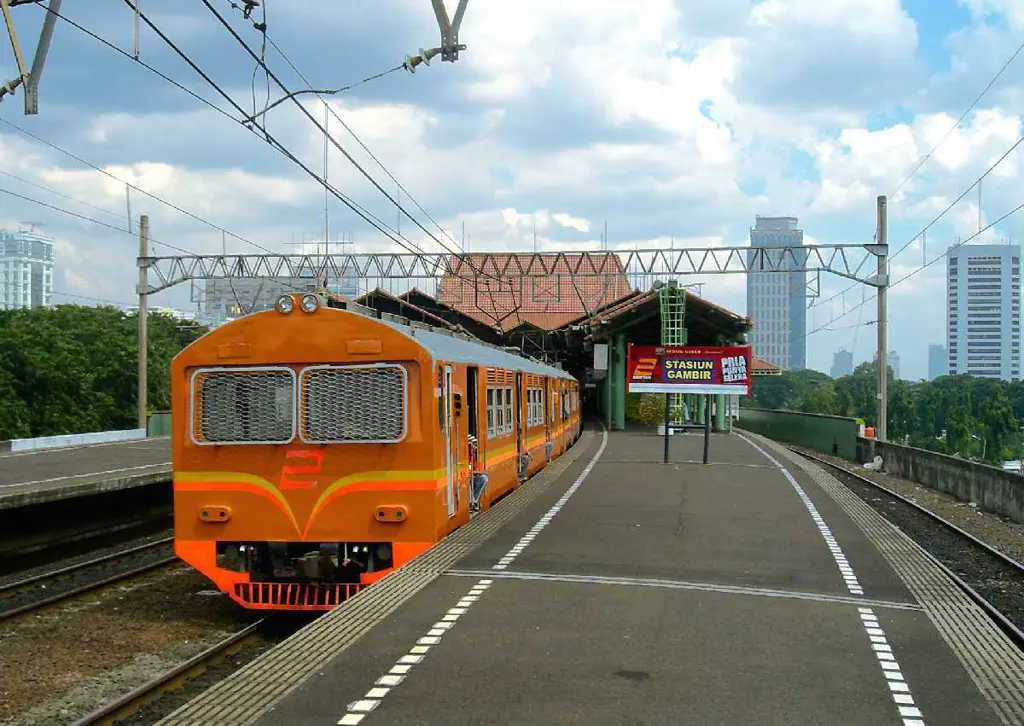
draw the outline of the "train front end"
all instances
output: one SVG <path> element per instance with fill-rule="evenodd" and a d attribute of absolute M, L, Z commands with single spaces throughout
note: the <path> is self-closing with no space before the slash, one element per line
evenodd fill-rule
<path fill-rule="evenodd" d="M 172 364 L 172 406 L 176 553 L 246 609 L 328 610 L 428 548 L 437 539 L 436 502 L 439 463 L 419 414 L 426 405 L 420 370 L 429 378 L 430 358 L 416 342 L 380 321 L 351 312 L 324 308 L 316 295 L 285 295 L 273 310 L 249 315 L 215 329 L 180 353 Z"/>

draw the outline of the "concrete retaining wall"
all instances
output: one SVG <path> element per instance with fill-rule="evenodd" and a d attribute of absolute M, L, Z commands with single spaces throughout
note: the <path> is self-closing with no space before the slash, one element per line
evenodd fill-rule
<path fill-rule="evenodd" d="M 857 462 L 862 463 L 870 461 L 877 455 L 881 456 L 885 471 L 895 476 L 941 491 L 965 501 L 973 501 L 988 510 L 1005 516 L 1019 523 L 1024 523 L 1024 476 L 993 467 L 921 449 L 859 437 L 857 443 Z"/>
<path fill-rule="evenodd" d="M 143 439 L 147 437 L 146 429 L 125 430 L 87 433 L 20 439 L 0 442 L 0 451 L 25 451 L 125 441 Z"/>
<path fill-rule="evenodd" d="M 739 417 L 735 424 L 737 428 L 748 430 L 778 441 L 790 443 L 853 461 L 857 455 L 857 442 L 863 421 L 859 419 L 786 411 L 750 408 L 741 408 Z"/>

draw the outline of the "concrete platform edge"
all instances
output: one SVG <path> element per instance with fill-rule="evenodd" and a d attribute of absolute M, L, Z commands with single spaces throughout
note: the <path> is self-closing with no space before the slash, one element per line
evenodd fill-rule
<path fill-rule="evenodd" d="M 0 491 L 0 509 L 12 509 L 67 499 L 84 497 L 140 487 L 170 484 L 172 480 L 172 465 L 162 465 L 153 472 L 140 475 L 125 476 L 102 480 L 73 483 L 41 489 L 7 492 Z"/>

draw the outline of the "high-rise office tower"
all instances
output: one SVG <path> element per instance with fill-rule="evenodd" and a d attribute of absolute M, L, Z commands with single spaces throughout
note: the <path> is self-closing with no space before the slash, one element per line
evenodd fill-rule
<path fill-rule="evenodd" d="M 889 350 L 887 357 L 887 366 L 892 370 L 894 379 L 900 379 L 900 361 L 898 353 L 894 350 Z M 877 364 L 878 356 L 877 350 L 873 356 L 873 361 Z"/>
<path fill-rule="evenodd" d="M 750 272 L 747 276 L 747 314 L 753 321 L 754 327 L 749 337 L 753 352 L 758 357 L 786 370 L 798 370 L 806 368 L 806 271 L 785 273 L 765 272 Z M 758 217 L 750 233 L 751 247 L 770 248 L 799 247 L 803 245 L 803 231 L 797 227 L 798 219 L 794 217 Z M 767 252 L 773 263 L 773 269 L 797 269 L 807 261 L 803 253 L 788 254 L 782 249 Z M 749 263 L 755 260 L 753 252 L 748 254 L 748 269 L 755 269 L 758 265 Z"/>
<path fill-rule="evenodd" d="M 852 374 L 853 370 L 853 357 L 852 352 L 848 351 L 844 348 L 840 348 L 834 355 L 830 374 L 833 379 L 837 379 Z"/>
<path fill-rule="evenodd" d="M 0 309 L 19 309 L 51 306 L 52 301 L 52 284 L 54 257 L 52 238 L 40 234 L 32 228 L 26 231 L 12 232 L 0 232 Z"/>
<path fill-rule="evenodd" d="M 947 342 L 949 375 L 966 374 L 979 377 L 1020 380 L 1020 247 L 1016 245 L 963 245 L 949 250 L 947 257 Z"/>
<path fill-rule="evenodd" d="M 948 364 L 947 359 L 946 346 L 939 344 L 930 344 L 928 348 L 928 380 L 933 380 L 942 376 L 947 375 L 947 368 Z"/>

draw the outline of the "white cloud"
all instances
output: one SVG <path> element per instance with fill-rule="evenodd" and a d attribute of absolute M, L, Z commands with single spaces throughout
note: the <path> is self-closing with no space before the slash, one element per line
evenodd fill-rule
<path fill-rule="evenodd" d="M 574 229 L 581 232 L 589 232 L 590 228 L 590 224 L 588 220 L 577 217 L 564 213 L 555 213 L 551 216 L 555 222 L 563 227 Z"/>
<path fill-rule="evenodd" d="M 967 103 L 951 92 L 976 94 L 982 68 L 998 69 L 1024 6 L 1024 0 L 964 0 L 977 22 L 951 37 L 952 67 L 920 75 L 920 43 L 941 44 L 945 38 L 924 38 L 898 0 L 759 0 L 545 2 L 526 0 L 514 6 L 471 2 L 460 37 L 469 47 L 456 65 L 436 61 L 413 76 L 398 74 L 331 99 L 332 107 L 444 230 L 442 235 L 336 120 L 329 125 L 344 148 L 421 222 L 430 235 L 403 218 L 336 148 L 328 153 L 329 182 L 424 250 L 438 250 L 463 237 L 472 250 L 534 249 L 551 250 L 598 249 L 606 220 L 612 248 L 743 245 L 755 213 L 798 215 L 810 242 L 871 241 L 875 196 L 890 192 L 946 133 Z M 322 237 L 324 189 L 258 138 L 147 74 L 146 99 L 128 87 L 96 104 L 69 81 L 76 67 L 112 62 L 109 51 L 89 42 L 73 56 L 52 55 L 38 130 L 113 173 L 262 246 L 277 250 Z M 394 64 L 409 42 L 436 43 L 437 30 L 427 0 L 396 0 L 387 11 L 314 2 L 274 19 L 270 32 L 294 38 L 286 49 L 315 83 L 350 73 L 358 78 Z M 899 248 L 962 193 L 1022 132 L 1010 74 L 890 202 L 890 243 Z M 131 300 L 136 242 L 134 235 L 100 227 L 0 195 L 0 216 L 15 222 L 39 217 L 59 239 L 59 288 L 75 294 Z M 0 175 L 0 186 L 124 227 L 124 186 L 0 127 L 0 168 L 107 210 L 99 212 Z M 173 34 L 199 37 L 204 64 L 245 108 L 251 99 L 251 64 L 206 14 L 181 12 L 165 19 Z M 223 244 L 220 232 L 135 193 L 132 212 L 150 214 L 154 238 L 188 250 L 214 252 Z M 941 335 L 941 322 L 903 320 L 943 279 L 941 261 L 892 292 L 908 304 L 893 311 L 893 339 L 922 352 Z M 323 171 L 323 138 L 311 123 L 287 102 L 269 113 L 268 128 L 317 174 Z M 982 217 L 986 224 L 1013 206 L 1019 160 L 1014 153 L 983 184 Z M 928 257 L 977 228 L 976 196 L 972 193 L 928 233 Z M 359 249 L 400 249 L 336 199 L 329 200 L 332 235 L 351 232 Z M 744 278 L 739 275 L 704 275 L 704 295 L 741 313 L 745 310 Z M 144 46 L 147 58 L 196 89 L 204 88 L 189 70 L 161 55 L 155 37 Z M 334 38 L 343 55 L 322 61 L 298 41 L 313 31 Z M 811 364 L 827 370 L 832 351 L 848 339 L 831 333 L 812 339 Z M 921 262 L 922 246 L 915 241 L 893 265 L 893 275 L 905 274 Z M 885 122 L 896 105 L 919 108 L 914 117 Z M 850 283 L 823 274 L 823 298 Z M 307 95 L 302 101 L 319 120 L 324 107 Z M 227 237 L 229 250 L 255 252 L 255 248 Z M 166 297 L 187 302 L 187 286 L 179 286 Z M 913 370 L 915 352 L 901 350 L 905 370 Z M 859 331 L 858 346 L 868 345 L 874 331 Z M 0 108 L 6 118 L 14 119 L 15 101 Z M 846 309 L 860 299 L 860 288 L 847 295 Z M 66 119 L 65 125 L 46 129 L 47 118 Z M 833 311 L 816 310 L 820 325 Z M 1008 233 L 1004 224 L 985 239 Z"/>

